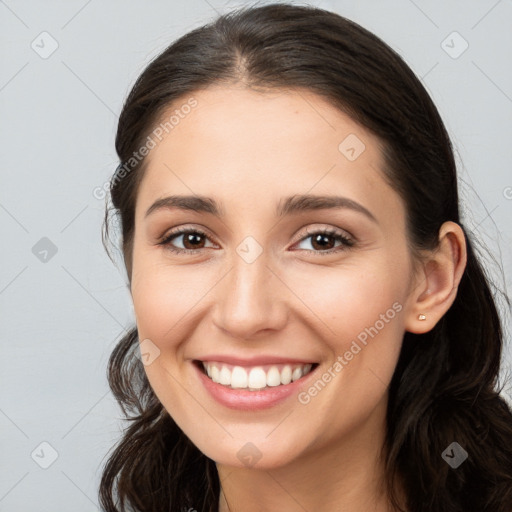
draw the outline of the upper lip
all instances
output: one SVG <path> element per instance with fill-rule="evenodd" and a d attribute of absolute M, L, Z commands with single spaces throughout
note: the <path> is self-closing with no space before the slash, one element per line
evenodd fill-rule
<path fill-rule="evenodd" d="M 277 364 L 315 364 L 317 361 L 309 360 L 277 356 L 267 355 L 263 355 L 247 358 L 235 357 L 231 355 L 225 355 L 215 354 L 198 358 L 197 360 L 203 362 L 223 362 L 227 364 L 238 366 L 255 366 Z"/>

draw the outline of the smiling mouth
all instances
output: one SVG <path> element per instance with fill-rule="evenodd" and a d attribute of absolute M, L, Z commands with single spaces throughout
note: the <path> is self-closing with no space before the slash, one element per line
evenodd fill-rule
<path fill-rule="evenodd" d="M 214 382 L 232 389 L 237 389 L 253 391 L 259 391 L 274 387 L 283 386 L 300 379 L 315 370 L 319 363 L 295 364 L 274 364 L 246 367 L 211 361 L 194 361 L 198 368 Z"/>

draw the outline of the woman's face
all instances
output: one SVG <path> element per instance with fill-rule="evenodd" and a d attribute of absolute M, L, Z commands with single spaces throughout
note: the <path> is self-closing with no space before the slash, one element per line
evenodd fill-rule
<path fill-rule="evenodd" d="M 175 113 L 173 126 L 148 154 L 148 165 L 137 196 L 131 289 L 145 368 L 152 388 L 170 415 L 198 448 L 216 462 L 236 466 L 277 467 L 346 444 L 358 435 L 375 442 L 383 437 L 388 387 L 399 355 L 414 282 L 411 257 L 407 247 L 404 206 L 398 194 L 384 181 L 378 139 L 318 96 L 307 91 L 258 93 L 234 86 L 217 86 L 195 93 L 196 107 L 179 109 L 189 98 L 175 104 L 164 119 Z M 209 365 L 210 378 L 204 372 L 202 363 Z M 186 230 L 186 234 L 175 234 L 177 228 Z"/>

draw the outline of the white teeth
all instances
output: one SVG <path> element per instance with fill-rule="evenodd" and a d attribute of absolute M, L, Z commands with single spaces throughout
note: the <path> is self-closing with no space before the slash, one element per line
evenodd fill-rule
<path fill-rule="evenodd" d="M 236 389 L 260 390 L 266 387 L 274 387 L 288 384 L 299 379 L 310 372 L 313 364 L 293 365 L 288 364 L 279 366 L 275 365 L 268 367 L 266 372 L 262 366 L 256 366 L 249 369 L 244 367 L 238 366 L 232 367 L 222 363 L 213 362 L 203 363 L 203 366 L 208 376 L 215 382 Z"/>
<path fill-rule="evenodd" d="M 277 386 L 281 384 L 281 381 L 279 369 L 275 366 L 272 366 L 267 373 L 266 381 L 267 379 L 267 385 L 272 387 Z"/>
<path fill-rule="evenodd" d="M 292 381 L 295 381 L 302 377 L 302 368 L 300 367 L 298 367 L 294 369 L 292 373 Z"/>
<path fill-rule="evenodd" d="M 231 373 L 227 367 L 223 366 L 220 372 L 219 379 L 219 383 L 225 385 L 230 385 L 231 383 Z"/>
<path fill-rule="evenodd" d="M 282 370 L 280 376 L 281 384 L 285 385 L 290 383 L 292 378 L 292 371 L 290 366 L 286 365 Z"/>
<path fill-rule="evenodd" d="M 231 386 L 234 388 L 247 388 L 248 378 L 247 373 L 245 369 L 239 366 L 235 366 L 231 374 Z M 229 368 L 228 371 L 229 373 Z"/>
<path fill-rule="evenodd" d="M 262 368 L 256 367 L 251 369 L 249 375 L 248 384 L 249 388 L 260 389 L 266 387 L 267 383 L 267 376 L 265 372 Z"/>

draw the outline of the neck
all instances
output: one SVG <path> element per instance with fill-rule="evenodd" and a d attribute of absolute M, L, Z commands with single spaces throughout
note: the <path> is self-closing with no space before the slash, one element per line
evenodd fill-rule
<path fill-rule="evenodd" d="M 219 504 L 219 512 L 256 512 L 282 510 L 321 510 L 325 512 L 336 512 L 340 510 L 349 510 L 353 512 L 392 512 L 385 486 L 384 462 L 381 457 L 381 450 L 384 443 L 385 421 L 385 403 L 379 405 L 363 425 L 359 424 L 342 438 L 326 441 L 319 438 L 316 443 L 319 446 L 310 446 L 302 455 L 286 465 L 263 469 L 234 467 L 217 464 L 221 488 Z"/>

